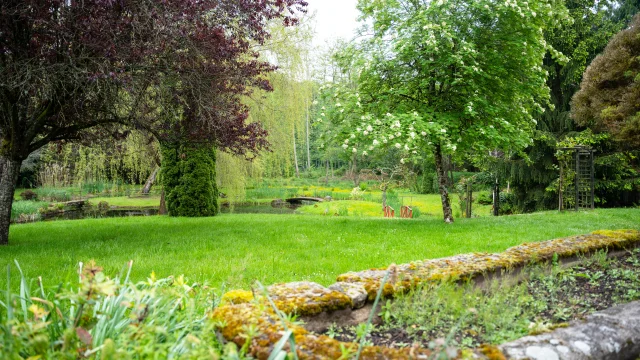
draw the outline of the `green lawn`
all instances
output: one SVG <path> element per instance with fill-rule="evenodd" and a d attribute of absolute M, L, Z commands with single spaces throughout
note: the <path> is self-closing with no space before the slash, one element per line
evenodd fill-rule
<path fill-rule="evenodd" d="M 53 286 L 61 282 L 76 281 L 75 268 L 78 262 L 94 259 L 110 274 L 117 272 L 130 259 L 134 260 L 133 279 L 143 279 L 154 270 L 159 277 L 184 274 L 192 281 L 206 282 L 218 288 L 224 283 L 231 287 L 248 287 L 255 279 L 267 284 L 300 280 L 310 280 L 329 285 L 339 273 L 420 259 L 440 257 L 469 252 L 495 252 L 523 242 L 544 240 L 602 229 L 640 228 L 640 209 L 613 209 L 579 213 L 562 213 L 551 212 L 495 218 L 458 219 L 454 225 L 446 225 L 439 219 L 430 217 L 413 220 L 359 218 L 301 215 L 223 215 L 218 217 L 193 219 L 161 217 L 97 219 L 32 223 L 12 226 L 9 247 L 0 248 L 0 265 L 6 265 L 17 259 L 29 278 L 42 276 L 46 286 Z M 6 286 L 5 276 L 0 276 L 0 286 Z"/>

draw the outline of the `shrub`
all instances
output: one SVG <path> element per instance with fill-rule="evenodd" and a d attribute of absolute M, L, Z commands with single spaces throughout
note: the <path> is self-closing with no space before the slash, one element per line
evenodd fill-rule
<path fill-rule="evenodd" d="M 219 211 L 218 196 L 218 190 L 215 177 L 215 152 L 212 148 L 192 145 L 168 146 L 162 146 L 163 165 L 162 176 L 164 188 L 166 193 L 166 203 L 168 211 L 171 216 L 203 217 L 217 215 Z"/>
<path fill-rule="evenodd" d="M 509 193 L 501 192 L 499 195 L 499 199 L 500 203 L 499 208 L 499 213 L 503 215 L 507 215 L 515 213 L 515 197 L 513 193 Z"/>
<path fill-rule="evenodd" d="M 98 210 L 101 212 L 105 212 L 109 210 L 110 210 L 110 206 L 108 202 L 104 201 L 100 201 L 98 205 Z"/>
<path fill-rule="evenodd" d="M 363 192 L 365 192 L 368 188 L 368 183 L 364 182 L 361 182 L 359 185 L 360 190 Z"/>
<path fill-rule="evenodd" d="M 364 196 L 364 191 L 359 188 L 360 187 L 357 187 L 353 188 L 350 194 L 350 199 L 353 200 L 362 200 Z"/>
<path fill-rule="evenodd" d="M 23 201 L 24 200 L 32 201 L 36 201 L 38 197 L 38 194 L 31 190 L 24 190 L 20 195 Z"/>
<path fill-rule="evenodd" d="M 337 214 L 340 216 L 348 216 L 349 214 L 348 207 L 344 205 L 340 205 L 337 210 Z"/>
<path fill-rule="evenodd" d="M 476 202 L 481 205 L 492 205 L 493 203 L 492 194 L 490 193 L 482 193 L 477 197 L 477 201 Z"/>

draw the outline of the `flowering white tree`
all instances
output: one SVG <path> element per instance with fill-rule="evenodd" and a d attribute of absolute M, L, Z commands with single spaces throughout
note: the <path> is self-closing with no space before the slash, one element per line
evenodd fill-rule
<path fill-rule="evenodd" d="M 520 151 L 529 145 L 535 125 L 534 114 L 543 111 L 542 104 L 548 101 L 549 93 L 545 81 L 548 74 L 541 66 L 546 52 L 563 61 L 563 56 L 548 45 L 543 36 L 544 27 L 569 18 L 562 0 L 436 0 L 397 0 L 391 1 L 359 0 L 358 7 L 372 36 L 359 45 L 358 57 L 349 63 L 357 77 L 357 89 L 345 88 L 337 92 L 335 109 L 329 116 L 346 123 L 342 147 L 347 151 L 366 156 L 377 149 L 385 149 L 391 146 L 403 151 L 402 163 L 423 161 L 428 153 L 434 156 L 445 222 L 454 222 L 446 186 L 446 177 L 442 163 L 444 154 L 485 154 L 496 148 Z"/>

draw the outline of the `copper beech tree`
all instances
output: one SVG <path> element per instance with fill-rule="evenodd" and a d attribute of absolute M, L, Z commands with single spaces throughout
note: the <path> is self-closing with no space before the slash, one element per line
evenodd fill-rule
<path fill-rule="evenodd" d="M 82 0 L 2 0 L 0 4 L 0 244 L 7 244 L 12 201 L 21 165 L 30 153 L 51 142 L 83 140 L 128 128 L 143 129 L 152 133 L 162 142 L 173 143 L 184 141 L 204 144 L 234 153 L 249 155 L 266 146 L 265 131 L 257 124 L 247 122 L 248 110 L 239 100 L 254 88 L 270 90 L 270 86 L 264 75 L 275 68 L 260 60 L 253 47 L 269 38 L 268 23 L 279 19 L 287 26 L 297 24 L 297 13 L 305 11 L 306 2 L 302 0 Z"/>

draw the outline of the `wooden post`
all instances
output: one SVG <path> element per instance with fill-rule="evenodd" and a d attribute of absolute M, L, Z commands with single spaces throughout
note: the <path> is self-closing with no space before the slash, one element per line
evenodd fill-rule
<path fill-rule="evenodd" d="M 563 175 L 564 177 L 563 170 L 563 165 L 561 161 L 560 166 L 560 172 L 558 188 L 559 196 L 559 211 L 562 211 L 563 209 Z"/>

